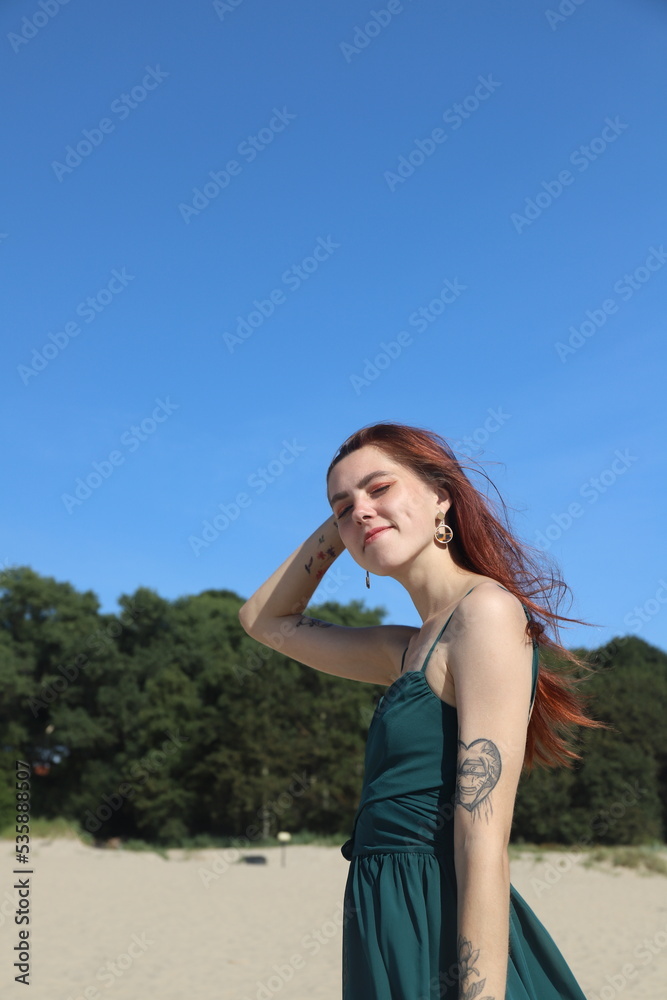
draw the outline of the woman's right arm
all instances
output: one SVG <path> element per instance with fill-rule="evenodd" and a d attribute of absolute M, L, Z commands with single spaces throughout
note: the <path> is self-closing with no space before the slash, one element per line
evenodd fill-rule
<path fill-rule="evenodd" d="M 344 549 L 335 524 L 335 518 L 332 514 L 310 537 L 291 554 L 243 605 L 239 612 L 239 619 L 245 631 L 256 640 L 302 663 L 327 673 L 367 683 L 390 684 L 400 672 L 401 655 L 414 629 L 404 626 L 345 627 L 305 616 L 303 612 L 325 573 Z"/>

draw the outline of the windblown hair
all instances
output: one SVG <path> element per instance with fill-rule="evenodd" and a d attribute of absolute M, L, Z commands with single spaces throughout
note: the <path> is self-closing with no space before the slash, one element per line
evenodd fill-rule
<path fill-rule="evenodd" d="M 339 448 L 327 471 L 327 481 L 332 470 L 341 459 L 364 446 L 373 445 L 381 449 L 396 462 L 408 468 L 426 484 L 445 488 L 453 499 L 446 518 L 455 535 L 449 549 L 454 560 L 461 568 L 493 578 L 514 595 L 530 610 L 533 619 L 526 624 L 527 633 L 541 648 L 551 650 L 562 664 L 555 670 L 540 662 L 534 703 L 527 733 L 524 766 L 529 772 L 535 764 L 545 767 L 570 767 L 582 756 L 573 748 L 574 726 L 607 729 L 611 727 L 586 715 L 586 698 L 576 689 L 586 678 L 580 671 L 593 672 L 589 664 L 559 643 L 558 622 L 589 623 L 557 613 L 557 609 L 568 587 L 547 562 L 541 551 L 518 540 L 511 530 L 506 505 L 495 486 L 482 469 L 476 469 L 498 493 L 502 516 L 497 504 L 481 493 L 470 480 L 445 439 L 433 432 L 393 422 L 384 422 L 365 427 L 350 436 Z M 551 629 L 554 637 L 548 636 L 547 629 Z"/>

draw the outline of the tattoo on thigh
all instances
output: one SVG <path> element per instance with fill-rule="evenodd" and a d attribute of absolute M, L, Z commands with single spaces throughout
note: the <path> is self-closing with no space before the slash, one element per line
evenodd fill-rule
<path fill-rule="evenodd" d="M 328 622 L 300 615 L 295 627 L 306 626 L 314 627 L 314 626 L 323 628 L 330 627 L 333 623 Z"/>
<path fill-rule="evenodd" d="M 488 823 L 493 811 L 489 796 L 499 779 L 502 767 L 500 754 L 495 744 L 487 739 L 478 739 L 467 745 L 459 739 L 458 744 L 457 779 L 455 805 L 460 805 L 471 813 L 474 819 L 483 813 Z"/>
<path fill-rule="evenodd" d="M 479 970 L 476 966 L 479 958 L 480 950 L 474 949 L 470 941 L 460 934 L 458 940 L 458 957 L 460 990 L 459 995 L 460 1000 L 496 1000 L 490 994 L 483 997 L 479 996 L 484 989 L 486 978 L 475 980 L 471 977 L 480 975 Z"/>

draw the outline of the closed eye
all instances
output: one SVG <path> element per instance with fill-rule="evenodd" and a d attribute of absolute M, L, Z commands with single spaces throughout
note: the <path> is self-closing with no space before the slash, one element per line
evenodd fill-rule
<path fill-rule="evenodd" d="M 393 484 L 384 484 L 377 487 L 370 491 L 370 495 L 372 496 L 383 493 Z M 342 518 L 348 513 L 351 508 L 349 504 L 348 506 L 344 508 L 336 515 L 338 519 Z"/>

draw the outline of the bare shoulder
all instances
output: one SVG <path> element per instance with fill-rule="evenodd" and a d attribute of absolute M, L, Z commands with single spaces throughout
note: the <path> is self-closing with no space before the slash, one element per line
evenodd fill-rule
<path fill-rule="evenodd" d="M 489 844 L 506 846 L 509 839 L 517 787 L 524 759 L 530 710 L 532 642 L 526 631 L 527 620 L 521 600 L 490 579 L 481 583 L 461 601 L 457 609 L 459 625 L 449 660 L 455 685 L 458 729 L 458 744 L 455 831 L 455 854 L 459 857 L 466 855 L 471 845 Z"/>
<path fill-rule="evenodd" d="M 445 634 L 447 638 L 448 661 L 455 671 L 458 660 L 494 656 L 501 652 L 520 652 L 526 646 L 532 649 L 532 643 L 526 632 L 527 618 L 520 600 L 493 580 L 485 580 L 476 586 L 457 606 L 450 627 Z"/>
<path fill-rule="evenodd" d="M 482 724 L 485 712 L 494 716 L 499 713 L 510 719 L 515 711 L 521 719 L 530 696 L 533 643 L 526 630 L 527 620 L 521 601 L 494 581 L 490 580 L 481 583 L 459 603 L 451 623 L 456 623 L 447 646 L 447 664 L 454 687 L 460 721 L 470 720 L 478 712 Z"/>
<path fill-rule="evenodd" d="M 483 580 L 457 605 L 456 614 L 461 622 L 478 626 L 484 631 L 501 627 L 504 631 L 516 629 L 516 625 L 525 632 L 526 616 L 521 601 L 513 594 L 493 580 Z"/>

